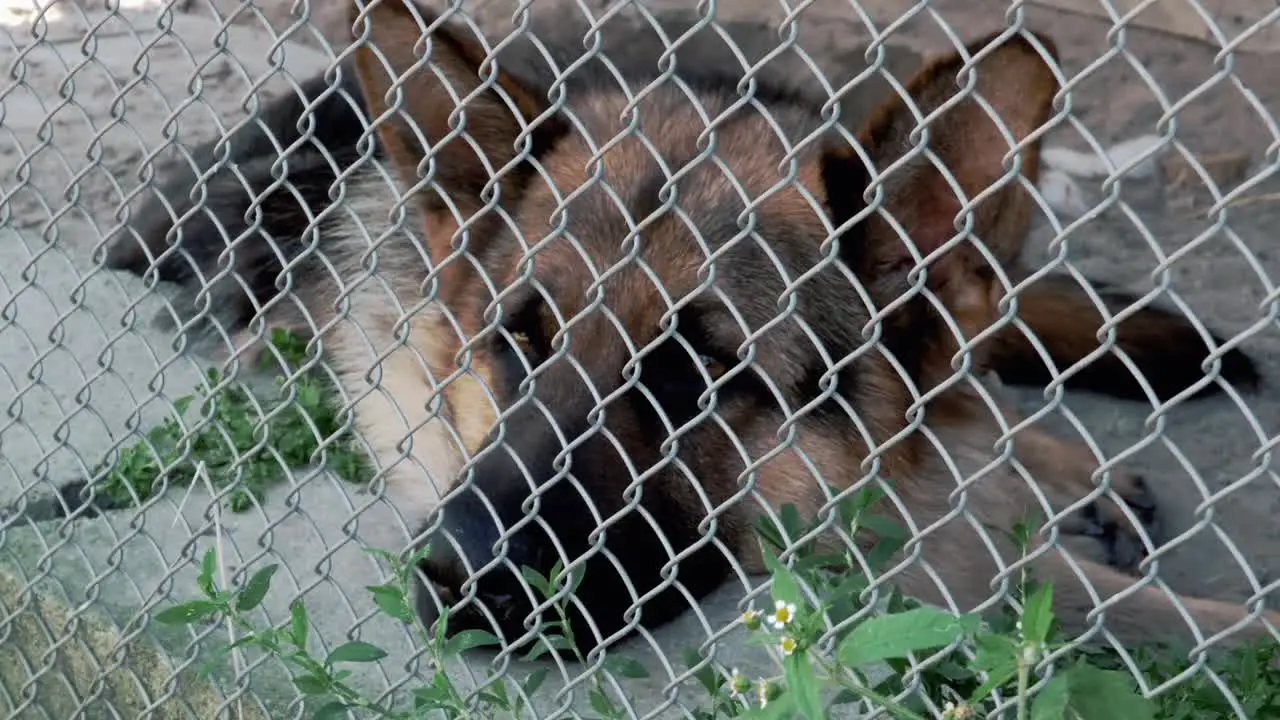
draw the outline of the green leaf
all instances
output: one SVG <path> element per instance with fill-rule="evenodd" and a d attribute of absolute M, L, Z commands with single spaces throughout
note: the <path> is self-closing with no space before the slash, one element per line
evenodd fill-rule
<path fill-rule="evenodd" d="M 413 689 L 414 704 L 415 710 L 433 710 L 447 708 L 452 705 L 450 696 L 448 692 L 436 687 L 421 687 Z"/>
<path fill-rule="evenodd" d="M 490 706 L 505 710 L 510 711 L 509 700 L 502 694 L 492 691 L 484 691 L 476 694 L 475 699 L 479 701 L 481 707 Z M 497 685 L 496 688 L 502 688 L 502 685 Z M 505 693 L 505 689 L 501 692 Z"/>
<path fill-rule="evenodd" d="M 872 531 L 879 540 L 897 540 L 906 541 L 907 533 L 900 524 L 896 523 L 886 516 L 877 514 L 873 514 L 860 518 L 860 525 Z"/>
<path fill-rule="evenodd" d="M 228 505 L 232 511 L 238 513 L 247 511 L 253 507 L 254 496 L 251 491 L 243 490 L 237 490 L 230 495 Z"/>
<path fill-rule="evenodd" d="M 1071 692 L 1070 678 L 1064 673 L 1053 677 L 1036 695 L 1031 704 L 1031 720 L 1065 720 Z"/>
<path fill-rule="evenodd" d="M 844 578 L 826 595 L 830 606 L 829 611 L 833 622 L 841 622 L 851 616 L 864 606 L 859 601 L 859 595 L 869 584 L 868 578 L 860 572 L 852 572 Z"/>
<path fill-rule="evenodd" d="M 905 540 L 893 538 L 878 539 L 866 556 L 866 563 L 875 572 L 882 571 L 889 562 L 905 545 Z"/>
<path fill-rule="evenodd" d="M 694 676 L 708 693 L 714 697 L 722 685 L 726 682 L 722 675 L 716 672 L 710 662 L 696 672 Z M 683 651 L 683 658 L 686 668 L 692 668 L 701 663 L 705 658 L 701 651 L 695 647 L 686 647 Z"/>
<path fill-rule="evenodd" d="M 1007 636 L 982 633 L 974 636 L 974 643 L 976 647 L 975 657 L 971 664 L 972 669 L 979 671 L 990 671 L 995 668 L 1010 663 L 1016 664 L 1020 651 L 1018 643 Z"/>
<path fill-rule="evenodd" d="M 447 629 L 450 618 L 450 607 L 446 605 L 442 608 L 440 613 L 436 620 L 433 640 L 434 646 L 438 648 L 443 647 L 447 633 Z"/>
<path fill-rule="evenodd" d="M 646 668 L 639 662 L 631 658 L 620 656 L 614 656 L 607 659 L 604 665 L 611 672 L 624 678 L 637 679 L 644 679 L 650 676 Z"/>
<path fill-rule="evenodd" d="M 1247 651 L 1241 659 L 1238 675 L 1241 686 L 1245 688 L 1252 688 L 1257 681 L 1259 674 L 1259 666 L 1257 653 L 1251 652 L 1247 652 L 1251 648 L 1243 648 Z"/>
<path fill-rule="evenodd" d="M 612 702 L 607 695 L 597 688 L 592 688 L 589 694 L 590 706 L 597 712 L 607 717 L 610 717 L 616 714 L 616 710 Z"/>
<path fill-rule="evenodd" d="M 789 569 L 784 565 L 770 552 L 765 552 L 764 557 L 766 565 L 772 576 L 772 594 L 775 600 L 799 605 L 801 601 L 801 595 L 799 585 Z"/>
<path fill-rule="evenodd" d="M 974 615 L 957 616 L 940 610 L 922 607 L 896 614 L 873 617 L 854 628 L 840 644 L 838 654 L 840 661 L 852 669 L 873 661 L 906 657 L 908 653 L 945 646 L 979 627 L 979 618 Z"/>
<path fill-rule="evenodd" d="M 313 720 L 329 720 L 346 717 L 348 713 L 348 705 L 340 701 L 335 700 L 325 704 L 316 711 L 313 716 Z"/>
<path fill-rule="evenodd" d="M 290 607 L 291 614 L 290 631 L 290 638 L 293 644 L 297 647 L 305 650 L 308 638 L 308 620 L 305 608 L 300 600 L 295 600 Z"/>
<path fill-rule="evenodd" d="M 273 637 L 262 631 L 249 633 L 238 638 L 227 647 L 231 650 L 254 644 L 262 645 Z"/>
<path fill-rule="evenodd" d="M 205 553 L 202 559 L 201 570 L 198 576 L 197 581 L 198 585 L 204 594 L 211 599 L 216 597 L 217 591 L 213 579 L 217 566 L 217 556 L 214 548 L 210 548 Z"/>
<path fill-rule="evenodd" d="M 387 584 L 376 586 L 366 586 L 373 596 L 375 604 L 385 613 L 391 617 L 402 622 L 411 623 L 414 618 L 414 613 L 401 588 L 394 585 Z"/>
<path fill-rule="evenodd" d="M 546 598 L 554 594 L 551 589 L 549 580 L 534 568 L 526 566 L 522 566 L 521 573 L 525 580 L 533 587 L 537 590 L 542 598 Z"/>
<path fill-rule="evenodd" d="M 793 571 L 802 575 L 816 571 L 820 572 L 826 570 L 835 569 L 847 571 L 849 564 L 843 555 L 832 553 L 820 553 L 816 552 L 806 553 L 793 564 Z"/>
<path fill-rule="evenodd" d="M 802 715 L 810 720 L 823 720 L 824 716 L 818 680 L 807 655 L 795 653 L 785 658 L 783 666 L 787 685 L 788 695 L 793 695 Z"/>
<path fill-rule="evenodd" d="M 175 414 L 180 417 L 186 414 L 194 398 L 191 394 L 177 398 L 174 402 L 174 406 Z"/>
<path fill-rule="evenodd" d="M 767 515 L 760 515 L 756 518 L 755 527 L 757 535 L 768 545 L 779 551 L 785 548 L 786 544 L 780 531 L 768 517 Z M 768 547 L 761 547 L 766 554 L 773 551 Z"/>
<path fill-rule="evenodd" d="M 526 695 L 531 696 L 540 688 L 548 674 L 547 668 L 539 668 L 529 674 L 524 683 L 523 690 Z"/>
<path fill-rule="evenodd" d="M 1153 702 L 1138 693 L 1133 677 L 1127 671 L 1098 669 L 1087 664 L 1082 661 L 1065 672 L 1070 686 L 1070 702 L 1068 707 L 1073 717 L 1082 720 L 1109 720 L 1113 718 L 1123 718 L 1127 720 L 1153 720 L 1155 716 L 1155 707 Z"/>
<path fill-rule="evenodd" d="M 876 540 L 874 545 L 866 556 L 866 561 L 873 571 L 879 571 L 905 546 L 908 536 L 902 527 L 885 516 L 873 514 L 860 518 L 860 525 L 874 533 Z"/>
<path fill-rule="evenodd" d="M 497 704 L 500 708 L 510 711 L 512 707 L 511 699 L 507 689 L 507 680 L 505 678 L 496 682 L 489 694 L 494 698 L 490 702 Z"/>
<path fill-rule="evenodd" d="M 524 659 L 527 661 L 532 661 L 553 650 L 573 651 L 573 645 L 566 636 L 555 634 L 545 634 L 539 638 L 539 643 L 530 651 L 526 655 Z"/>
<path fill-rule="evenodd" d="M 1033 513 L 1033 514 L 1014 524 L 1010 530 L 1009 535 L 1019 547 L 1021 552 L 1025 554 L 1031 543 L 1032 539 L 1036 533 L 1039 522 L 1039 513 Z"/>
<path fill-rule="evenodd" d="M 792 503 L 786 503 L 781 507 L 780 518 L 784 530 L 793 540 L 805 534 L 805 528 L 803 520 L 796 506 Z"/>
<path fill-rule="evenodd" d="M 362 550 L 368 554 L 381 559 L 387 563 L 388 567 L 394 570 L 399 568 L 401 563 L 397 555 L 381 548 L 362 548 Z"/>
<path fill-rule="evenodd" d="M 1155 704 L 1138 693 L 1132 676 L 1126 671 L 1100 669 L 1092 666 L 1082 659 L 1077 664 L 1055 676 L 1036 694 L 1031 707 L 1033 720 L 1111 720 L 1116 717 L 1128 720 L 1152 720 L 1155 716 Z"/>
<path fill-rule="evenodd" d="M 576 593 L 585 575 L 584 568 L 580 567 L 568 573 L 567 591 L 566 596 Z M 549 586 L 561 584 L 566 573 L 558 560 L 552 572 L 548 579 Z M 548 596 L 552 593 L 548 592 Z"/>
<path fill-rule="evenodd" d="M 488 646 L 500 646 L 502 641 L 490 632 L 476 629 L 461 631 L 449 639 L 443 649 L 443 655 L 448 656 L 457 655 L 474 648 Z"/>
<path fill-rule="evenodd" d="M 430 543 L 427 543 L 422 546 L 411 553 L 405 560 L 406 567 L 411 568 L 415 567 L 422 563 L 430 554 L 432 547 Z"/>
<path fill-rule="evenodd" d="M 325 660 L 325 665 L 331 665 L 343 662 L 352 662 L 356 663 L 375 662 L 387 656 L 387 652 L 379 647 L 363 641 L 350 641 L 334 649 Z"/>
<path fill-rule="evenodd" d="M 850 497 L 846 497 L 840 502 L 839 509 L 841 521 L 848 528 L 856 522 L 861 525 L 862 516 L 877 502 L 885 496 L 885 491 L 880 487 L 873 485 L 864 488 Z"/>
<path fill-rule="evenodd" d="M 247 612 L 260 605 L 269 589 L 272 576 L 279 569 L 279 564 L 272 564 L 256 571 L 238 594 L 236 608 L 237 612 Z"/>
<path fill-rule="evenodd" d="M 985 698 L 995 689 L 1003 686 L 1016 676 L 1019 647 L 1015 641 L 1005 636 L 983 634 L 974 638 L 977 649 L 974 659 L 970 666 L 973 670 L 987 673 L 988 679 L 972 692 L 968 699 L 969 703 L 975 705 Z"/>
<path fill-rule="evenodd" d="M 186 625 L 196 623 L 217 613 L 221 608 L 219 604 L 208 600 L 197 600 L 173 606 L 155 615 L 155 620 L 160 623 L 174 625 Z"/>
<path fill-rule="evenodd" d="M 293 678 L 294 686 L 305 695 L 323 695 L 329 693 L 329 683 L 327 678 L 320 677 L 313 674 L 305 674 Z"/>
<path fill-rule="evenodd" d="M 1052 604 L 1052 581 L 1046 581 L 1024 602 L 1022 617 L 1022 631 L 1024 639 L 1031 642 L 1042 643 L 1046 642 L 1053 619 Z"/>

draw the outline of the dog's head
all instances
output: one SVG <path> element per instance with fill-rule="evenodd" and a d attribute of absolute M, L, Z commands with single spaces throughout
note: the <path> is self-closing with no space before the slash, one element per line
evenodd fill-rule
<path fill-rule="evenodd" d="M 502 417 L 447 500 L 425 571 L 445 599 L 470 609 L 454 615 L 500 629 L 508 643 L 526 639 L 526 617 L 542 601 L 519 576 L 523 566 L 545 574 L 558 562 L 584 572 L 571 610 L 578 642 L 588 648 L 634 626 L 664 621 L 725 579 L 731 556 L 752 557 L 752 520 L 760 507 L 791 503 L 810 511 L 828 498 L 823 483 L 839 486 L 858 480 L 867 448 L 899 433 L 916 392 L 950 372 L 951 355 L 992 321 L 1003 289 L 991 262 L 1015 259 L 1029 222 L 1032 201 L 1023 187 L 1037 178 L 1037 133 L 1049 118 L 1057 81 L 1041 53 L 1053 53 L 1046 41 L 989 37 L 926 66 L 905 86 L 910 102 L 894 94 L 853 138 L 815 108 L 763 94 L 744 102 L 730 84 L 666 82 L 647 89 L 594 88 L 560 106 L 490 64 L 473 31 L 398 0 L 382 0 L 353 16 L 357 33 L 356 68 L 380 138 L 423 219 L 422 236 L 438 269 L 439 296 L 471 339 Z M 910 442 L 881 458 L 885 472 L 910 472 Z M 966 54 L 978 72 L 962 77 L 982 99 L 956 98 Z M 963 203 L 969 203 L 972 238 L 954 226 Z M 928 153 L 910 136 L 922 117 L 927 123 Z M 928 275 L 920 288 L 912 271 L 924 258 Z"/>

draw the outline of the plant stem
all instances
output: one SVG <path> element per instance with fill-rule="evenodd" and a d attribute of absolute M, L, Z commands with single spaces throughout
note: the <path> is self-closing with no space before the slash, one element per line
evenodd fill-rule
<path fill-rule="evenodd" d="M 334 679 L 327 668 L 304 650 L 297 653 L 286 653 L 283 647 L 273 640 L 263 639 L 255 626 L 236 611 L 226 608 L 226 616 L 235 625 L 255 636 L 254 644 L 312 674 L 326 677 L 335 696 L 352 706 L 370 710 L 385 718 L 403 717 L 400 713 L 363 697 L 359 692 L 342 681 Z"/>
<path fill-rule="evenodd" d="M 830 678 L 834 678 L 848 690 L 880 705 L 882 709 L 903 720 L 927 720 L 922 716 L 897 704 L 889 698 L 863 685 L 856 685 L 847 679 L 844 674 L 838 672 L 839 668 L 828 663 L 811 652 L 808 657 Z"/>
<path fill-rule="evenodd" d="M 1018 685 L 1017 716 L 1018 720 L 1027 720 L 1028 706 L 1027 690 L 1029 683 L 1030 667 L 1032 663 L 1028 658 L 1028 653 L 1033 650 L 1025 644 L 1019 653 L 1018 664 Z"/>

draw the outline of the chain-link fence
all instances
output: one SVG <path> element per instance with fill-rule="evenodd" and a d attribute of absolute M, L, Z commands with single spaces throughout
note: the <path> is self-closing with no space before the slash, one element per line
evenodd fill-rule
<path fill-rule="evenodd" d="M 1269 76 L 1280 48 L 1280 10 L 1255 3 L 735 2 L 562 2 L 221 4 L 16 3 L 5 8 L 0 253 L 0 559 L 0 705 L 10 717 L 728 717 L 743 714 L 924 717 L 1065 717 L 1280 717 L 1272 610 L 1280 486 L 1270 460 L 1280 409 L 1267 387 L 1277 353 L 1274 229 L 1280 225 L 1280 89 Z"/>

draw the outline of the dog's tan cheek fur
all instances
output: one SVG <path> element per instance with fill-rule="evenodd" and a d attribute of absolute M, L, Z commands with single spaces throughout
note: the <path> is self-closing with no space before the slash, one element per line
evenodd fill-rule
<path fill-rule="evenodd" d="M 460 315 L 459 303 L 441 292 L 436 301 L 417 309 L 424 287 L 399 299 L 411 313 L 403 345 L 396 338 L 396 322 L 404 318 L 377 293 L 352 292 L 350 314 L 335 325 L 327 348 L 335 367 L 348 369 L 339 376 L 347 397 L 353 399 L 356 430 L 374 452 L 377 467 L 386 471 L 388 499 L 411 521 L 424 519 L 454 483 L 465 459 L 481 447 L 497 415 L 490 389 L 493 381 L 489 355 L 485 349 L 472 353 L 469 370 L 443 383 L 458 370 L 455 359 L 461 343 L 451 321 L 440 304 Z M 456 223 L 437 212 L 424 213 L 423 232 L 435 234 L 456 232 Z"/>
<path fill-rule="evenodd" d="M 357 300 L 350 317 L 336 325 L 329 350 L 335 366 L 346 369 L 339 378 L 348 397 L 353 399 L 356 430 L 374 452 L 377 467 L 387 472 L 387 493 L 393 504 L 411 520 L 422 518 L 435 506 L 456 475 L 462 459 L 459 449 L 443 423 L 452 423 L 451 413 L 437 395 L 439 379 L 447 375 L 437 363 L 446 353 L 440 342 L 440 314 L 428 310 L 414 315 L 403 346 L 395 347 L 395 315 L 361 306 Z M 389 346 L 396 349 L 380 358 Z"/>
<path fill-rule="evenodd" d="M 488 347 L 477 344 L 471 348 L 469 367 L 444 387 L 445 402 L 466 456 L 474 455 L 484 443 L 497 417 L 496 392 Z M 458 371 L 457 359 L 462 343 L 452 325 L 454 321 L 470 336 L 480 328 L 473 326 L 475 295 L 460 296 L 446 292 L 442 282 L 440 298 L 455 317 L 451 319 L 438 315 L 433 324 L 432 337 L 422 339 L 422 344 L 427 347 L 429 361 L 440 379 Z M 458 224 L 444 211 L 423 211 L 424 236 L 430 238 L 452 237 L 458 230 Z M 467 262 L 462 258 L 455 258 L 454 263 Z"/>

